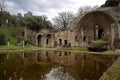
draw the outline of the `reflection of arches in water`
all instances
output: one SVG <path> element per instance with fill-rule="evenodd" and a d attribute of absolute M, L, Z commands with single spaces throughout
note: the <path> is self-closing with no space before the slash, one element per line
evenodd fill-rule
<path fill-rule="evenodd" d="M 83 54 L 76 54 L 75 57 L 76 60 L 79 61 L 81 60 L 81 58 L 85 60 L 86 58 L 87 57 Z"/>
<path fill-rule="evenodd" d="M 37 61 L 40 62 L 42 61 L 41 55 L 40 54 L 42 53 L 37 53 Z"/>
<path fill-rule="evenodd" d="M 71 52 L 69 52 L 69 55 L 71 55 Z"/>
<path fill-rule="evenodd" d="M 48 51 L 46 51 L 46 57 L 48 57 Z"/>
<path fill-rule="evenodd" d="M 40 46 L 42 46 L 42 35 L 38 35 L 37 39 L 39 47 Z"/>
<path fill-rule="evenodd" d="M 64 56 L 67 56 L 67 52 L 64 52 Z"/>
<path fill-rule="evenodd" d="M 49 45 L 51 40 L 51 36 L 52 35 L 48 34 L 46 40 L 46 44 Z"/>
<path fill-rule="evenodd" d="M 63 53 L 59 52 L 59 56 L 62 56 L 62 54 Z"/>
<path fill-rule="evenodd" d="M 76 62 L 79 63 L 80 63 L 81 69 L 83 69 L 84 71 L 85 67 L 85 63 L 86 59 L 85 56 L 87 55 L 83 54 L 76 54 L 75 57 Z"/>

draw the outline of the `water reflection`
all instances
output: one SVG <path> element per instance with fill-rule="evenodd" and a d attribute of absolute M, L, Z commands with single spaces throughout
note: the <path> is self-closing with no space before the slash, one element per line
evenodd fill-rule
<path fill-rule="evenodd" d="M 9 54 L 0 54 L 0 80 L 98 80 L 99 78 L 103 73 L 117 58 L 117 56 L 111 56 L 113 55 L 106 56 L 108 55 L 89 54 L 73 53 L 69 52 L 49 51 L 38 51 L 34 52 L 28 53 L 21 52 L 23 53 Z"/>

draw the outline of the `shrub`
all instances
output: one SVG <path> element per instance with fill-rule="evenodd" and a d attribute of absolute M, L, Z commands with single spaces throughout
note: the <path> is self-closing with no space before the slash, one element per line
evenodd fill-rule
<path fill-rule="evenodd" d="M 97 40 L 92 43 L 91 44 L 88 48 L 89 51 L 102 52 L 108 50 L 108 42 L 103 40 Z"/>
<path fill-rule="evenodd" d="M 0 34 L 0 45 L 5 45 L 6 44 L 5 35 L 4 34 Z"/>

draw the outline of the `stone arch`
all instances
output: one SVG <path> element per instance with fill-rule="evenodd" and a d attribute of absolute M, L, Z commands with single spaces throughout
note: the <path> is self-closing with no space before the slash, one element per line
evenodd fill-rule
<path fill-rule="evenodd" d="M 68 41 L 66 40 L 64 40 L 64 46 L 67 46 L 68 45 Z"/>
<path fill-rule="evenodd" d="M 42 35 L 40 33 L 37 37 L 37 44 L 38 46 L 42 46 Z"/>
<path fill-rule="evenodd" d="M 59 39 L 59 44 L 62 45 L 62 39 Z"/>
<path fill-rule="evenodd" d="M 46 39 L 46 45 L 50 45 L 51 44 L 51 40 L 52 36 L 51 34 L 47 34 Z"/>
<path fill-rule="evenodd" d="M 111 28 L 111 24 L 115 24 L 117 26 L 114 27 L 115 33 L 115 34 L 119 34 L 118 29 L 118 28 L 115 18 L 110 14 L 106 12 L 100 11 L 94 11 L 87 13 L 82 16 L 78 23 L 76 27 L 75 27 L 77 31 L 75 32 L 80 33 L 81 31 L 81 27 L 84 34 L 82 35 L 87 38 L 88 41 L 86 42 L 90 42 L 94 40 L 102 38 L 101 34 L 102 35 L 104 32 L 104 37 L 107 37 L 105 38 L 109 40 L 107 41 L 111 41 L 112 36 L 111 38 L 112 33 Z M 99 35 L 97 39 L 96 36 L 95 26 L 99 26 L 100 31 L 99 29 L 98 31 L 98 35 Z"/>

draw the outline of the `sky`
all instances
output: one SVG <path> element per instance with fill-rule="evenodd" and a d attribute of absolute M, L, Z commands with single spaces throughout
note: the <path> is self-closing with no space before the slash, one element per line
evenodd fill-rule
<path fill-rule="evenodd" d="M 94 6 L 98 5 L 99 6 L 105 3 L 106 0 L 6 0 L 7 10 L 12 14 L 22 13 L 23 14 L 27 13 L 27 11 L 31 11 L 33 14 L 34 15 L 39 15 L 37 16 L 41 15 L 45 15 L 47 16 L 49 20 L 51 20 L 56 16 L 58 16 L 58 13 L 64 11 L 70 11 L 74 13 L 74 14 L 77 13 L 78 9 L 83 6 Z"/>

